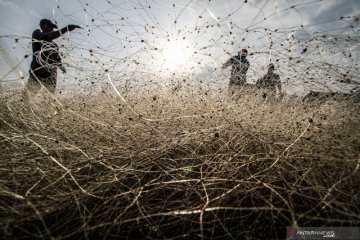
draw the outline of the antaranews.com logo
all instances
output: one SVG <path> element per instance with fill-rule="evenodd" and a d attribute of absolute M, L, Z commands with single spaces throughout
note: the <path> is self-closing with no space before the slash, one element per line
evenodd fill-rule
<path fill-rule="evenodd" d="M 297 228 L 289 227 L 287 229 L 287 240 L 292 240 L 301 239 L 305 240 L 310 239 L 333 239 L 346 240 L 344 239 L 352 240 L 359 239 L 360 235 L 360 228 L 358 227 L 317 227 L 319 228 L 313 227 L 301 227 Z"/>

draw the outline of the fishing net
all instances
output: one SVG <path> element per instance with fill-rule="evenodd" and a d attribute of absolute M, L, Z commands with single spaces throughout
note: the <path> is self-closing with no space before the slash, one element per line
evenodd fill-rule
<path fill-rule="evenodd" d="M 1 235 L 9 239 L 276 239 L 286 238 L 286 227 L 358 226 L 360 221 L 359 130 L 359 4 L 355 1 L 183 1 L 82 1 L 57 0 L 37 2 L 0 1 L 1 12 L 9 20 L 0 33 L 1 89 L 0 142 L 2 159 L 0 183 Z M 41 18 L 49 18 L 61 28 L 71 23 L 83 27 L 67 33 L 55 40 L 59 47 L 66 73 L 58 73 L 57 89 L 54 95 L 43 89 L 26 103 L 21 97 L 28 80 L 28 71 L 31 59 L 31 34 Z M 247 84 L 239 89 L 235 98 L 228 95 L 230 68 L 222 69 L 223 64 L 242 49 L 247 49 L 250 67 L 247 73 Z M 274 93 L 257 87 L 255 83 L 266 74 L 268 63 L 273 63 L 282 85 L 282 91 Z M 11 16 L 14 12 L 29 13 L 22 18 Z"/>

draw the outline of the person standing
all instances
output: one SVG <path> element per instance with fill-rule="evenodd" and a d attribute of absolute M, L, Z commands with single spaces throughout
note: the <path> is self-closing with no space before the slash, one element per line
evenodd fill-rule
<path fill-rule="evenodd" d="M 241 87 L 245 85 L 246 85 L 246 75 L 250 65 L 249 61 L 246 58 L 248 54 L 248 53 L 247 49 L 242 49 L 238 54 L 238 55 L 231 57 L 227 62 L 223 64 L 222 69 L 226 69 L 227 67 L 232 66 L 231 70 L 231 74 L 229 86 L 229 90 L 231 95 L 235 94 L 236 91 Z"/>
<path fill-rule="evenodd" d="M 77 28 L 81 28 L 80 26 L 71 24 L 59 30 L 53 31 L 58 28 L 56 24 L 52 23 L 50 19 L 42 19 L 39 24 L 41 28 L 35 30 L 32 35 L 32 46 L 33 56 L 32 61 L 30 65 L 29 78 L 23 93 L 23 99 L 28 100 L 29 91 L 30 93 L 35 94 L 40 90 L 42 86 L 46 87 L 49 92 L 53 94 L 56 90 L 57 74 L 57 68 L 59 67 L 63 73 L 66 73 L 66 70 L 62 64 L 61 58 L 58 46 L 53 40 L 61 36 L 68 31 L 72 31 Z"/>

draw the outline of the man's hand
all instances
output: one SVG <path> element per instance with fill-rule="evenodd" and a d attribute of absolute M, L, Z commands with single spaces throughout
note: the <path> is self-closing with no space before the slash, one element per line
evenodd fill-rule
<path fill-rule="evenodd" d="M 64 66 L 62 65 L 59 67 L 63 74 L 64 73 L 65 75 L 66 71 L 66 70 Z"/>
<path fill-rule="evenodd" d="M 68 30 L 68 31 L 72 31 L 77 28 L 80 28 L 81 30 L 81 27 L 77 25 L 75 25 L 71 24 L 67 26 Z"/>

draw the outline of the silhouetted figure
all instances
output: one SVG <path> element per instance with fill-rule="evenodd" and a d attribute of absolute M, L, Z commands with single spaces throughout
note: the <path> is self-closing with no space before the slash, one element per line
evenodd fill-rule
<path fill-rule="evenodd" d="M 234 94 L 236 90 L 240 87 L 244 86 L 246 83 L 246 74 L 250 66 L 249 62 L 246 58 L 248 52 L 246 49 L 242 49 L 238 54 L 238 55 L 231 57 L 224 65 L 223 63 L 222 69 L 225 69 L 231 65 L 232 66 L 231 71 L 231 75 L 230 79 L 229 88 L 230 94 Z"/>
<path fill-rule="evenodd" d="M 260 88 L 264 88 L 276 93 L 276 89 L 277 87 L 280 94 L 281 92 L 281 84 L 280 77 L 278 74 L 274 73 L 275 67 L 273 63 L 270 63 L 268 66 L 268 70 L 266 74 L 256 82 L 257 87 Z"/>
<path fill-rule="evenodd" d="M 23 98 L 28 101 L 28 91 L 35 94 L 40 90 L 42 86 L 46 87 L 49 91 L 49 92 L 54 93 L 56 88 L 57 72 L 57 66 L 66 74 L 66 70 L 62 64 L 58 45 L 52 41 L 59 37 L 68 31 L 72 31 L 77 28 L 82 28 L 77 25 L 69 25 L 59 30 L 53 31 L 59 27 L 47 19 L 42 19 L 39 23 L 41 30 L 37 29 L 33 32 L 32 37 L 32 44 L 33 58 L 30 66 L 28 84 L 27 82 L 26 88 L 23 93 Z"/>

